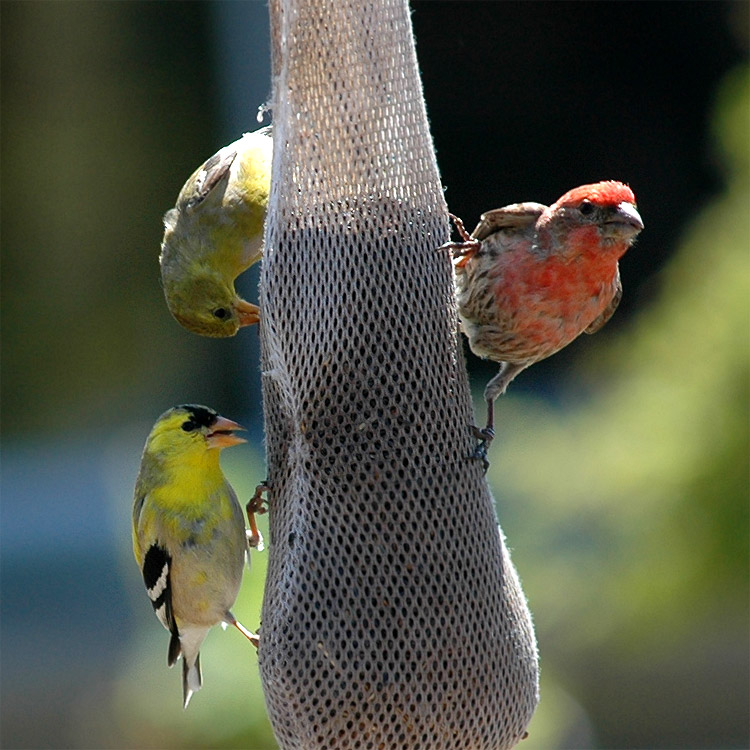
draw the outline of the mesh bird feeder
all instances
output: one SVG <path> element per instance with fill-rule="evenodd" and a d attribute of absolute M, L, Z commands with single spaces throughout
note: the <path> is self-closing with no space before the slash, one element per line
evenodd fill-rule
<path fill-rule="evenodd" d="M 536 647 L 529 612 L 498 527 L 481 463 L 467 459 L 474 446 L 470 394 L 458 339 L 451 264 L 447 253 L 435 250 L 448 237 L 448 219 L 427 122 L 406 0 L 272 0 L 274 172 L 260 290 L 262 373 L 271 505 L 269 566 L 263 608 L 259 664 L 270 719 L 280 748 L 396 749 L 511 748 L 521 738 L 538 699 Z"/>

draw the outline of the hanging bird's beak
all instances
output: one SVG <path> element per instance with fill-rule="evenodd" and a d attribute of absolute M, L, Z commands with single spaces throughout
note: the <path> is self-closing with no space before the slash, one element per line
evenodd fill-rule
<path fill-rule="evenodd" d="M 244 430 L 242 426 L 235 422 L 226 418 L 219 416 L 211 427 L 211 431 L 207 436 L 207 443 L 210 448 L 223 448 L 248 442 L 243 438 L 232 434 L 233 431 Z"/>
<path fill-rule="evenodd" d="M 260 311 L 259 307 L 242 299 L 238 298 L 234 302 L 234 307 L 239 321 L 240 327 L 257 324 L 260 318 Z"/>

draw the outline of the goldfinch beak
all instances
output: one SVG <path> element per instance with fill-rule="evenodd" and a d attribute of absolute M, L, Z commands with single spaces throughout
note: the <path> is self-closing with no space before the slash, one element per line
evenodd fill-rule
<path fill-rule="evenodd" d="M 245 430 L 242 426 L 235 422 L 226 418 L 219 416 L 212 426 L 212 432 L 207 435 L 207 443 L 210 448 L 224 448 L 248 442 L 243 438 L 231 433 L 234 431 Z"/>
<path fill-rule="evenodd" d="M 259 322 L 260 317 L 259 313 L 260 313 L 259 307 L 242 299 L 237 298 L 234 303 L 234 307 L 241 327 L 255 324 Z"/>

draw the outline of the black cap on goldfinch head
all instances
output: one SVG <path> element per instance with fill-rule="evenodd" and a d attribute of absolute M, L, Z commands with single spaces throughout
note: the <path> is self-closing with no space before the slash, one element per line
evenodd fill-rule
<path fill-rule="evenodd" d="M 174 408 L 185 410 L 190 416 L 190 420 L 195 427 L 203 427 L 208 428 L 212 426 L 219 417 L 218 413 L 212 409 L 201 405 L 189 404 L 183 404 Z"/>

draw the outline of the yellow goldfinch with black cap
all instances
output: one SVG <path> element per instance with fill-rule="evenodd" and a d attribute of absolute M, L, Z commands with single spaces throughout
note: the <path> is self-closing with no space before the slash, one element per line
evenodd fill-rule
<path fill-rule="evenodd" d="M 168 665 L 172 667 L 181 655 L 183 662 L 183 690 L 184 708 L 202 684 L 199 650 L 210 628 L 219 623 L 234 625 L 257 646 L 258 639 L 238 622 L 230 610 L 237 597 L 248 552 L 248 544 L 242 512 L 235 493 L 222 472 L 219 460 L 221 449 L 247 441 L 233 433 L 243 427 L 204 406 L 183 405 L 172 408 L 159 417 L 147 439 L 135 488 L 133 514 L 133 540 L 135 557 L 143 576 L 147 593 L 158 618 L 171 635 L 168 651 Z"/>
<path fill-rule="evenodd" d="M 164 215 L 165 230 L 160 257 L 162 283 L 169 310 L 178 322 L 192 332 L 211 337 L 233 337 L 240 327 L 259 322 L 259 307 L 238 297 L 234 287 L 236 277 L 261 258 L 265 216 L 269 200 L 273 141 L 270 126 L 247 134 L 217 152 L 192 174 L 180 192 L 175 206 Z"/>

